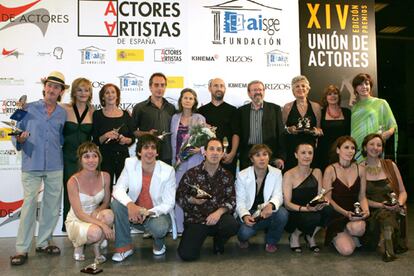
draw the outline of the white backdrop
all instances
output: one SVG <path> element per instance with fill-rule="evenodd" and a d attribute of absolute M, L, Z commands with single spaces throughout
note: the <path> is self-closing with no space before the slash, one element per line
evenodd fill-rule
<path fill-rule="evenodd" d="M 41 99 L 41 87 L 40 79 L 55 69 L 63 72 L 68 83 L 78 77 L 85 77 L 93 81 L 94 91 L 93 102 L 98 105 L 98 91 L 106 83 L 113 83 L 121 87 L 121 108 L 132 109 L 133 105 L 149 97 L 148 78 L 154 72 L 163 72 L 168 78 L 167 98 L 175 103 L 183 87 L 192 87 L 198 92 L 200 105 L 211 101 L 207 86 L 208 80 L 215 77 L 222 77 L 227 85 L 225 100 L 237 106 L 244 104 L 248 100 L 246 86 L 249 81 L 257 79 L 264 82 L 267 90 L 265 100 L 282 105 L 293 99 L 290 88 L 290 79 L 300 72 L 298 1 L 250 0 L 145 1 L 27 0 L 6 1 L 0 0 L 0 49 L 2 53 L 0 60 L 0 95 L 1 99 L 0 120 L 7 120 L 15 108 L 16 100 L 25 93 L 30 101 Z M 0 237 L 15 236 L 17 232 L 18 218 L 22 197 L 22 189 L 20 181 L 20 153 L 15 150 L 7 134 L 9 130 L 2 123 L 0 132 Z M 63 97 L 63 102 L 69 102 L 69 92 Z M 54 234 L 60 234 L 61 220 Z"/>

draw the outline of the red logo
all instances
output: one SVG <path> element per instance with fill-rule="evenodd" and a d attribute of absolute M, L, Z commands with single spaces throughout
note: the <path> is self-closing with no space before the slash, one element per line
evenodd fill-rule
<path fill-rule="evenodd" d="M 3 48 L 2 53 L 3 56 L 5 57 L 12 56 L 16 56 L 14 57 L 19 58 L 17 57 L 23 53 L 17 51 L 17 49 L 9 50 L 5 50 L 7 49 Z"/>
<path fill-rule="evenodd" d="M 18 15 L 24 12 L 29 9 L 36 4 L 42 0 L 38 0 L 34 2 L 29 4 L 24 5 L 19 7 L 9 8 L 0 4 L 0 14 L 3 16 L 0 18 L 0 22 L 3 22 L 9 19 L 9 18 L 13 18 Z"/>
<path fill-rule="evenodd" d="M 19 201 L 10 202 L 6 202 L 0 201 L 0 210 L 6 210 L 10 212 L 13 212 L 18 209 L 21 208 L 22 204 L 23 204 L 23 200 L 17 200 Z"/>

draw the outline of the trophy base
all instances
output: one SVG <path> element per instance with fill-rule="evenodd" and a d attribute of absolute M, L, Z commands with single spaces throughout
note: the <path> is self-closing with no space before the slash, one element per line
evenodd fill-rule
<path fill-rule="evenodd" d="M 328 202 L 324 200 L 322 201 L 313 201 L 309 202 L 309 206 L 314 207 L 320 204 L 323 204 Z"/>
<path fill-rule="evenodd" d="M 309 128 L 297 128 L 296 131 L 298 133 L 310 133 L 311 131 L 311 129 Z"/>
<path fill-rule="evenodd" d="M 395 203 L 385 202 L 383 204 L 389 207 L 392 207 L 397 205 L 399 203 Z"/>
<path fill-rule="evenodd" d="M 22 131 L 15 131 L 8 133 L 8 136 L 18 136 L 22 134 Z"/>
<path fill-rule="evenodd" d="M 207 195 L 199 195 L 201 196 L 197 196 L 194 198 L 199 199 L 211 199 L 211 196 Z"/>
<path fill-rule="evenodd" d="M 88 266 L 80 270 L 80 272 L 90 274 L 97 274 L 103 272 L 103 269 L 99 268 L 95 267 L 97 266 L 89 265 L 91 266 Z"/>
<path fill-rule="evenodd" d="M 258 217 L 254 217 L 254 220 L 256 223 L 262 221 L 263 219 L 263 217 L 261 216 L 256 216 Z"/>
<path fill-rule="evenodd" d="M 359 218 L 364 216 L 361 214 L 353 214 L 352 217 Z"/>

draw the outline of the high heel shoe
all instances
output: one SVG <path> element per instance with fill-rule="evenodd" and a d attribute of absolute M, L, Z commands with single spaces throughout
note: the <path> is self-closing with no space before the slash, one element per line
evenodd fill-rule
<path fill-rule="evenodd" d="M 288 240 L 289 240 L 290 248 L 293 252 L 298 253 L 302 253 L 302 249 L 301 246 L 292 246 L 291 237 L 293 235 L 289 235 Z"/>
<path fill-rule="evenodd" d="M 81 247 L 76 247 L 74 250 L 73 256 L 74 260 L 79 261 L 83 261 L 85 260 L 85 256 L 83 252 L 84 250 L 84 246 L 79 246 Z"/>
<path fill-rule="evenodd" d="M 305 235 L 305 237 L 304 237 L 306 242 L 309 247 L 309 249 L 315 253 L 319 253 L 320 252 L 320 248 L 316 243 L 314 239 L 315 238 L 310 237 L 309 235 Z"/>

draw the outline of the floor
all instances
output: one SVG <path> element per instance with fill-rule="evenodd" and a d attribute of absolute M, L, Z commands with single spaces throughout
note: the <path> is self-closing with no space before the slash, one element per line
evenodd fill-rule
<path fill-rule="evenodd" d="M 113 250 L 113 244 L 110 243 L 108 248 L 102 251 L 107 257 L 109 261 L 99 266 L 104 270 L 100 275 L 186 275 L 328 275 L 373 275 L 377 276 L 384 275 L 414 275 L 414 249 L 399 256 L 395 262 L 384 263 L 376 252 L 359 251 L 348 257 L 343 257 L 336 253 L 334 249 L 329 247 L 324 247 L 320 253 L 316 254 L 305 248 L 302 254 L 295 253 L 290 250 L 288 245 L 287 234 L 284 235 L 277 252 L 273 254 L 265 253 L 263 242 L 263 234 L 259 234 L 251 240 L 251 246 L 247 249 L 239 249 L 236 238 L 230 239 L 226 246 L 224 255 L 213 255 L 211 237 L 205 242 L 200 261 L 189 263 L 182 262 L 177 255 L 176 250 L 178 242 L 173 240 L 169 235 L 167 239 L 167 252 L 165 256 L 159 257 L 152 257 L 152 239 L 142 239 L 142 235 L 136 234 L 134 238 L 136 252 L 122 263 L 115 263 L 110 260 Z M 18 267 L 11 267 L 9 263 L 9 256 L 14 253 L 15 238 L 0 238 L 0 275 L 81 275 L 80 270 L 93 262 L 93 254 L 91 248 L 87 248 L 85 252 L 87 259 L 83 262 L 75 262 L 72 258 L 73 248 L 67 237 L 54 237 L 55 242 L 62 250 L 61 256 L 49 256 L 39 253 L 35 253 L 33 248 L 30 253 L 28 261 L 25 265 Z M 414 248 L 414 227 L 409 218 L 409 247 Z M 317 240 L 323 241 L 320 235 Z"/>

